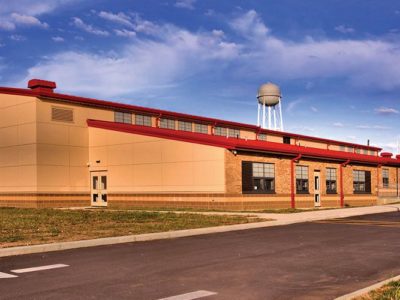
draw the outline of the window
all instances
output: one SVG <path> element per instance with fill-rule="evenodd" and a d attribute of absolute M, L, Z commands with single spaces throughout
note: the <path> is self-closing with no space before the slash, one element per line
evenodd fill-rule
<path fill-rule="evenodd" d="M 283 143 L 286 144 L 291 144 L 291 138 L 286 136 L 284 136 L 283 139 Z"/>
<path fill-rule="evenodd" d="M 136 115 L 135 118 L 135 124 L 138 125 L 147 126 L 151 126 L 151 118 L 150 116 L 140 115 Z"/>
<path fill-rule="evenodd" d="M 326 171 L 326 190 L 327 194 L 335 194 L 337 191 L 337 186 L 336 184 L 337 180 L 336 173 L 336 169 L 334 168 L 327 168 Z"/>
<path fill-rule="evenodd" d="M 131 113 L 123 112 L 117 112 L 117 110 L 114 114 L 114 118 L 115 122 L 123 123 L 132 124 L 132 115 Z"/>
<path fill-rule="evenodd" d="M 275 171 L 274 164 L 268 163 L 263 163 L 247 162 L 243 161 L 242 164 L 242 189 L 244 193 L 260 193 L 265 194 L 270 193 L 274 193 L 275 189 Z"/>
<path fill-rule="evenodd" d="M 267 139 L 267 135 L 265 134 L 258 134 L 258 140 L 266 141 Z"/>
<path fill-rule="evenodd" d="M 388 188 L 389 186 L 389 170 L 387 169 L 382 169 L 382 178 L 383 186 L 384 188 Z"/>
<path fill-rule="evenodd" d="M 308 193 L 309 191 L 308 172 L 308 167 L 306 166 L 296 166 L 296 192 L 299 193 Z"/>
<path fill-rule="evenodd" d="M 178 129 L 184 131 L 192 131 L 192 124 L 191 122 L 179 121 L 178 124 Z"/>
<path fill-rule="evenodd" d="M 198 124 L 196 122 L 194 128 L 195 132 L 200 133 L 208 134 L 208 125 L 204 124 Z"/>
<path fill-rule="evenodd" d="M 359 153 L 360 155 L 361 151 L 360 149 L 356 149 L 355 151 L 358 155 Z"/>
<path fill-rule="evenodd" d="M 236 129 L 231 129 L 231 127 L 228 131 L 228 136 L 231 137 L 239 138 L 240 136 L 240 130 Z"/>
<path fill-rule="evenodd" d="M 354 151 L 353 147 L 347 147 L 347 152 L 352 152 L 350 153 L 354 152 Z"/>
<path fill-rule="evenodd" d="M 175 129 L 175 120 L 171 119 L 161 118 L 160 121 L 160 128 L 171 129 Z"/>
<path fill-rule="evenodd" d="M 368 150 L 367 149 L 363 149 L 363 153 L 364 155 L 368 155 Z"/>
<path fill-rule="evenodd" d="M 346 151 L 346 147 L 342 145 L 340 145 L 340 151 Z"/>
<path fill-rule="evenodd" d="M 221 127 L 215 127 L 214 130 L 214 135 L 221 136 L 227 136 L 227 128 Z"/>
<path fill-rule="evenodd" d="M 370 155 L 375 156 L 376 154 L 376 152 L 372 150 L 370 150 Z"/>
<path fill-rule="evenodd" d="M 353 170 L 353 189 L 354 193 L 371 193 L 371 175 L 369 171 L 367 171 Z"/>

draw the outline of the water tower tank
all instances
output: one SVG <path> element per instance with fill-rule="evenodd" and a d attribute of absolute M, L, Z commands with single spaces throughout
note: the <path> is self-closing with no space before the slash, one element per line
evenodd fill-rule
<path fill-rule="evenodd" d="M 281 96 L 280 88 L 276 85 L 272 83 L 267 83 L 260 86 L 257 97 L 259 103 L 268 106 L 274 106 L 278 104 L 280 100 Z"/>

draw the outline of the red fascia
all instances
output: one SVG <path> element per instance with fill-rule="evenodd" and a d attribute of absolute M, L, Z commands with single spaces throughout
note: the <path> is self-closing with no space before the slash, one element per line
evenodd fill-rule
<path fill-rule="evenodd" d="M 351 160 L 355 162 L 365 163 L 375 165 L 380 164 L 400 166 L 400 161 L 389 158 L 352 153 L 343 152 L 331 150 L 321 149 L 270 142 L 254 140 L 247 140 L 235 138 L 230 138 L 206 134 L 167 129 L 151 127 L 105 121 L 97 120 L 87 120 L 88 126 L 111 130 L 157 137 L 162 138 L 182 141 L 219 147 L 238 150 L 274 153 L 281 154 L 285 154 L 290 156 L 295 155 L 302 154 L 303 157 L 329 159 L 342 161 Z"/>
<path fill-rule="evenodd" d="M 177 118 L 184 120 L 188 120 L 213 125 L 231 127 L 241 129 L 246 129 L 255 132 L 281 136 L 287 136 L 296 139 L 302 139 L 311 141 L 327 143 L 333 145 L 340 145 L 349 146 L 360 149 L 366 149 L 376 151 L 381 151 L 381 148 L 351 143 L 316 137 L 309 136 L 286 132 L 263 129 L 258 126 L 236 122 L 217 119 L 180 113 L 137 106 L 89 98 L 56 93 L 52 92 L 52 90 L 41 88 L 37 88 L 36 90 L 18 89 L 0 87 L 0 93 L 16 94 L 20 95 L 37 96 L 54 100 L 76 103 L 83 105 L 101 107 L 107 109 L 116 109 L 130 111 L 137 111 L 157 116 L 161 114 L 166 117 Z"/>

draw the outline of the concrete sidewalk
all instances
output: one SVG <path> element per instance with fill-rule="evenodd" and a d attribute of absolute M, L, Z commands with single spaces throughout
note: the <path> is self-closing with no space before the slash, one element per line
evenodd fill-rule
<path fill-rule="evenodd" d="M 28 246 L 14 247 L 0 249 L 0 257 L 45 252 L 56 251 L 79 248 L 143 241 L 184 237 L 208 234 L 259 228 L 276 226 L 280 226 L 298 223 L 337 218 L 341 218 L 371 214 L 400 211 L 400 204 L 364 207 L 326 210 L 284 214 L 262 213 L 208 212 L 190 212 L 176 211 L 176 213 L 192 213 L 212 215 L 240 215 L 253 216 L 270 220 L 263 222 L 222 226 L 194 229 L 145 234 L 125 236 L 66 242 Z"/>

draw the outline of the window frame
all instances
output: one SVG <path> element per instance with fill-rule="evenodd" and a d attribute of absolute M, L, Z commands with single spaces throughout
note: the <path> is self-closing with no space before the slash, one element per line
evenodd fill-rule
<path fill-rule="evenodd" d="M 152 127 L 152 117 L 148 115 L 136 114 L 135 115 L 135 125 L 143 126 Z M 138 118 L 142 118 L 142 122 L 140 122 L 139 123 Z M 147 119 L 148 121 L 148 122 L 146 121 Z"/>
<path fill-rule="evenodd" d="M 275 164 L 273 163 L 260 162 L 248 161 L 242 161 L 242 193 L 247 194 L 275 194 L 276 185 L 276 181 Z M 244 165 L 247 164 L 250 169 L 249 178 L 244 178 Z M 244 188 L 244 180 L 249 180 L 246 183 L 247 189 Z M 260 172 L 260 166 L 262 170 L 261 174 L 256 172 Z M 255 188 L 261 186 L 265 188 Z M 258 170 L 255 169 L 256 166 L 258 166 Z"/>
<path fill-rule="evenodd" d="M 291 137 L 287 136 L 283 136 L 283 144 L 289 144 L 290 146 L 291 142 Z"/>
<path fill-rule="evenodd" d="M 228 135 L 226 136 L 233 138 L 240 138 L 240 131 L 239 129 L 229 128 L 228 129 Z"/>
<path fill-rule="evenodd" d="M 220 136 L 227 137 L 228 129 L 229 128 L 219 126 L 215 126 L 214 129 L 214 135 L 216 136 Z"/>
<path fill-rule="evenodd" d="M 337 169 L 335 168 L 330 167 L 326 168 L 326 194 L 337 194 Z M 334 179 L 332 179 L 332 171 L 334 171 Z M 330 187 L 333 185 L 334 185 L 334 189 Z M 329 175 L 327 174 L 330 173 Z"/>
<path fill-rule="evenodd" d="M 371 194 L 371 176 L 370 171 L 360 170 L 355 169 L 357 170 L 353 170 L 353 194 Z M 363 180 L 364 181 L 360 180 L 360 176 L 363 172 Z M 363 189 L 359 188 L 363 185 Z M 369 181 L 368 183 L 367 179 L 368 177 Z M 358 174 L 357 176 L 355 175 Z"/>
<path fill-rule="evenodd" d="M 310 187 L 309 184 L 309 168 L 308 166 L 300 165 L 296 165 L 296 189 L 296 194 L 309 194 Z M 303 170 L 306 169 L 306 178 L 303 178 Z M 299 168 L 301 171 L 301 178 L 298 178 L 299 171 L 298 173 Z M 305 183 L 306 188 L 299 189 L 299 187 L 305 186 L 304 185 Z"/>
<path fill-rule="evenodd" d="M 382 187 L 385 188 L 389 188 L 389 169 L 385 168 L 383 168 L 382 171 Z"/>
<path fill-rule="evenodd" d="M 183 131 L 192 132 L 193 130 L 193 123 L 189 121 L 186 121 L 178 120 L 178 130 Z M 189 128 L 190 125 L 190 130 Z"/>
<path fill-rule="evenodd" d="M 166 129 L 175 130 L 176 128 L 176 124 L 175 119 L 167 118 L 160 118 L 159 121 L 159 128 Z"/>
<path fill-rule="evenodd" d="M 132 124 L 132 113 L 128 112 L 120 111 L 114 111 L 114 122 L 119 123 L 128 124 Z M 117 116 L 121 115 L 120 116 L 120 117 Z"/>
<path fill-rule="evenodd" d="M 208 134 L 208 126 L 207 124 L 195 123 L 194 122 L 194 127 L 193 129 L 195 133 Z"/>

